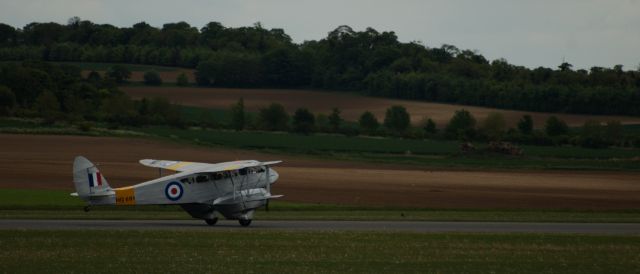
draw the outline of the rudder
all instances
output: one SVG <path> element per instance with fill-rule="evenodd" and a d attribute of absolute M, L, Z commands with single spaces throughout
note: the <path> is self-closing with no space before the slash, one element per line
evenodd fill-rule
<path fill-rule="evenodd" d="M 73 179 L 78 196 L 88 202 L 90 196 L 100 196 L 112 194 L 112 190 L 107 181 L 96 166 L 86 158 L 82 156 L 77 156 L 74 161 L 73 168 Z"/>

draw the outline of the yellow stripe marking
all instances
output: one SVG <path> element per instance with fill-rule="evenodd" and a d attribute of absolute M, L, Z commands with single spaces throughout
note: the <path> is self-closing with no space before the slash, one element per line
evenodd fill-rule
<path fill-rule="evenodd" d="M 120 188 L 114 189 L 114 190 L 116 194 L 116 205 L 135 205 L 135 191 L 133 187 L 122 187 L 124 188 Z"/>
<path fill-rule="evenodd" d="M 166 167 L 166 169 L 174 170 L 175 171 L 182 167 L 192 164 L 192 162 L 179 162 L 177 163 Z"/>
<path fill-rule="evenodd" d="M 240 165 L 230 165 L 232 166 L 225 167 L 224 171 L 226 171 L 235 170 L 240 168 Z"/>

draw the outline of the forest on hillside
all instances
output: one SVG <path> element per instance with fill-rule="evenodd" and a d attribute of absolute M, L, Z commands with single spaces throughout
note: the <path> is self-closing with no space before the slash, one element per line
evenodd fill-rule
<path fill-rule="evenodd" d="M 460 49 L 452 45 L 429 47 L 417 42 L 404 43 L 399 41 L 394 32 L 379 32 L 371 28 L 358 32 L 347 26 L 341 26 L 329 32 L 326 38 L 297 44 L 281 29 L 265 29 L 258 23 L 249 27 L 230 28 L 213 21 L 199 29 L 184 22 L 164 24 L 160 29 L 143 22 L 128 27 L 117 27 L 107 24 L 98 24 L 75 17 L 66 24 L 50 23 L 31 23 L 20 29 L 0 22 L 0 61 L 64 61 L 144 64 L 195 68 L 197 84 L 204 86 L 246 87 L 316 88 L 340 91 L 357 91 L 367 95 L 414 100 L 421 100 L 534 111 L 600 114 L 640 115 L 640 70 L 624 70 L 620 64 L 611 68 L 593 67 L 589 70 L 575 69 L 568 63 L 562 63 L 556 68 L 529 68 L 513 65 L 504 59 L 488 60 L 476 51 Z"/>

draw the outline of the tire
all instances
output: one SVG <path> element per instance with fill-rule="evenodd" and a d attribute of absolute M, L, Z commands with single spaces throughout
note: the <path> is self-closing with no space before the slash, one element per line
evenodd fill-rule
<path fill-rule="evenodd" d="M 206 224 L 211 225 L 209 226 L 213 226 L 217 223 L 218 219 L 219 218 L 214 218 L 212 219 L 205 219 Z"/>
<path fill-rule="evenodd" d="M 239 221 L 240 225 L 244 227 L 248 227 L 251 224 L 252 220 L 250 219 L 239 219 Z"/>

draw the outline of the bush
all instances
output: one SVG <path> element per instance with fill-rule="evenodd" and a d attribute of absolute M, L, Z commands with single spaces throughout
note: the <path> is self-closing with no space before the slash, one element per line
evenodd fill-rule
<path fill-rule="evenodd" d="M 482 123 L 482 130 L 489 140 L 494 141 L 500 140 L 504 134 L 506 129 L 506 121 L 504 117 L 501 113 L 491 112 L 493 113 L 489 113 Z"/>
<path fill-rule="evenodd" d="M 239 131 L 244 129 L 246 121 L 245 116 L 244 101 L 242 97 L 241 97 L 236 104 L 232 105 L 231 110 L 231 126 L 234 130 Z"/>
<path fill-rule="evenodd" d="M 111 67 L 110 67 L 107 73 L 107 76 L 113 79 L 118 83 L 122 83 L 129 79 L 131 76 L 131 72 L 126 66 L 120 65 L 115 65 Z"/>
<path fill-rule="evenodd" d="M 578 140 L 580 146 L 591 148 L 604 148 L 608 146 L 607 140 L 605 138 L 605 128 L 597 121 L 590 120 L 585 122 L 582 128 L 580 136 Z"/>
<path fill-rule="evenodd" d="M 455 112 L 454 116 L 450 120 L 445 129 L 445 134 L 447 138 L 452 139 L 456 139 L 467 140 L 472 139 L 475 135 L 475 129 L 476 121 L 471 113 L 463 109 L 462 109 Z"/>
<path fill-rule="evenodd" d="M 410 122 L 410 117 L 405 107 L 397 105 L 398 106 L 393 106 L 387 109 L 384 121 L 384 126 L 389 129 L 393 131 L 397 134 L 401 134 L 405 132 L 409 128 Z"/>
<path fill-rule="evenodd" d="M 426 134 L 432 134 L 432 135 L 437 133 L 437 128 L 435 122 L 430 118 L 429 117 L 423 125 L 423 129 Z"/>
<path fill-rule="evenodd" d="M 531 134 L 533 130 L 533 120 L 531 116 L 529 115 L 523 115 L 523 116 L 519 121 L 517 125 L 518 129 L 520 132 L 521 133 L 527 135 Z"/>
<path fill-rule="evenodd" d="M 187 86 L 189 85 L 189 81 L 187 75 L 185 73 L 181 73 L 177 76 L 176 80 L 176 84 L 179 86 Z"/>
<path fill-rule="evenodd" d="M 568 134 L 568 126 L 564 121 L 560 119 L 555 116 L 550 116 L 547 120 L 545 126 L 545 131 L 547 135 L 551 136 L 555 136 L 564 135 Z"/>
<path fill-rule="evenodd" d="M 359 121 L 360 128 L 364 131 L 369 134 L 373 134 L 377 131 L 379 127 L 379 123 L 377 119 L 371 112 L 367 111 L 360 116 Z"/>
<path fill-rule="evenodd" d="M 308 134 L 314 131 L 315 125 L 315 118 L 313 114 L 309 110 L 305 108 L 300 108 L 296 110 L 293 119 L 293 128 L 294 132 L 305 134 Z"/>
<path fill-rule="evenodd" d="M 158 72 L 151 70 L 153 71 L 149 71 L 145 72 L 144 77 L 144 83 L 147 85 L 156 85 L 154 86 L 160 85 L 162 84 L 162 80 Z"/>
<path fill-rule="evenodd" d="M 82 131 L 85 132 L 89 132 L 93 128 L 93 124 L 91 122 L 87 121 L 82 121 L 77 124 L 77 128 Z"/>
<path fill-rule="evenodd" d="M 91 83 L 95 83 L 94 84 L 98 83 L 103 80 L 102 79 L 101 75 L 97 72 L 93 70 L 88 74 L 88 75 L 86 79 Z"/>
<path fill-rule="evenodd" d="M 259 115 L 260 125 L 262 129 L 274 131 L 286 131 L 288 127 L 289 120 L 289 116 L 282 105 L 277 103 L 273 103 L 267 107 L 260 110 Z"/>

